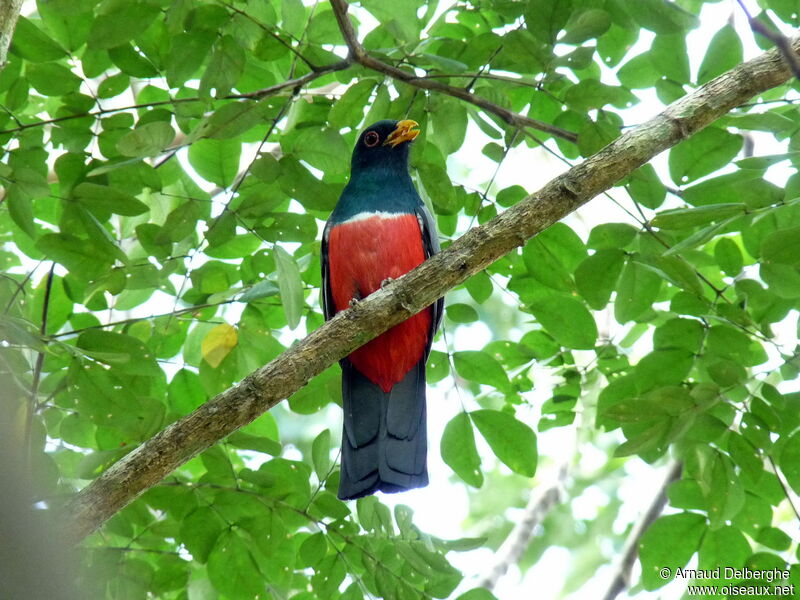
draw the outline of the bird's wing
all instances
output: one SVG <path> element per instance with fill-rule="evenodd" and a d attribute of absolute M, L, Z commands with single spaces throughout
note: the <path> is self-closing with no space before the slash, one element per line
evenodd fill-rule
<path fill-rule="evenodd" d="M 331 224 L 329 220 L 324 229 L 321 244 L 321 253 L 320 257 L 322 274 L 322 307 L 325 320 L 328 320 L 333 317 L 335 313 L 335 309 L 330 282 L 330 272 L 328 256 L 328 246 Z"/>
<path fill-rule="evenodd" d="M 440 245 L 434 219 L 424 203 L 420 201 L 416 209 L 416 215 L 419 222 L 422 235 L 424 251 L 426 259 L 440 252 Z M 443 314 L 443 310 L 444 298 L 439 298 L 432 306 L 432 315 L 431 328 L 425 355 L 429 353 L 433 338 L 440 325 Z"/>

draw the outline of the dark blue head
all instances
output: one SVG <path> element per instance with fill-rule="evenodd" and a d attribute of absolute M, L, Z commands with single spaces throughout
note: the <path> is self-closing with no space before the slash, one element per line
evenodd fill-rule
<path fill-rule="evenodd" d="M 363 170 L 392 171 L 408 172 L 408 156 L 410 142 L 416 138 L 419 133 L 418 125 L 415 121 L 409 120 L 396 121 L 392 120 L 383 120 L 375 123 L 362 132 L 353 151 L 351 167 L 353 177 Z"/>

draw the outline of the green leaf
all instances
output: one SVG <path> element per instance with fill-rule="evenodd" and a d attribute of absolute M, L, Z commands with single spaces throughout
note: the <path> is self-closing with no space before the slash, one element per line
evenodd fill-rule
<path fill-rule="evenodd" d="M 117 141 L 116 148 L 119 153 L 124 156 L 137 157 L 153 156 L 160 153 L 172 143 L 175 137 L 175 131 L 167 121 L 153 121 L 140 126 L 128 132 Z"/>
<path fill-rule="evenodd" d="M 63 265 L 72 273 L 80 277 L 91 280 L 105 273 L 113 260 L 113 257 L 98 254 L 93 244 L 88 240 L 83 240 L 69 234 L 62 233 L 58 234 L 44 234 L 36 241 L 36 247 L 49 258 L 58 262 Z"/>
<path fill-rule="evenodd" d="M 230 529 L 221 533 L 209 554 L 207 570 L 209 579 L 216 590 L 233 600 L 242 600 L 251 599 L 263 593 L 262 577 L 257 567 L 247 543 L 238 533 L 236 529 Z"/>
<path fill-rule="evenodd" d="M 651 46 L 650 55 L 651 61 L 656 73 L 678 84 L 685 84 L 689 82 L 690 76 L 690 68 L 684 33 L 658 35 Z M 653 74 L 651 70 L 650 81 L 646 87 L 651 87 Z"/>
<path fill-rule="evenodd" d="M 466 136 L 468 121 L 467 110 L 462 102 L 446 96 L 432 95 L 428 101 L 433 131 L 431 141 L 436 144 L 445 155 L 452 154 L 462 147 Z"/>
<path fill-rule="evenodd" d="M 658 275 L 635 260 L 629 259 L 622 271 L 617 288 L 617 296 L 614 305 L 615 319 L 622 324 L 634 320 L 645 312 L 650 307 L 657 297 L 661 286 L 661 280 Z"/>
<path fill-rule="evenodd" d="M 597 327 L 594 319 L 583 303 L 569 296 L 553 295 L 548 295 L 530 303 L 529 307 L 539 324 L 561 344 L 566 347 L 577 349 L 593 349 L 597 339 Z"/>
<path fill-rule="evenodd" d="M 26 72 L 27 78 L 31 85 L 35 89 L 40 93 L 47 96 L 61 96 L 77 91 L 81 83 L 81 79 L 71 71 L 62 65 L 53 63 L 44 63 L 38 64 L 34 63 L 29 66 Z"/>
<path fill-rule="evenodd" d="M 192 555 L 193 559 L 204 565 L 218 538 L 225 528 L 225 524 L 215 510 L 205 506 L 197 508 L 180 522 L 180 532 L 179 537 L 181 542 Z"/>
<path fill-rule="evenodd" d="M 161 371 L 152 352 L 141 340 L 130 335 L 95 329 L 83 332 L 78 338 L 76 346 L 96 355 L 100 361 L 110 365 L 122 372 L 138 375 L 149 376 L 161 375 Z"/>
<path fill-rule="evenodd" d="M 205 95 L 213 90 L 216 97 L 222 97 L 230 93 L 231 89 L 236 85 L 243 73 L 246 63 L 246 53 L 232 35 L 225 35 L 217 41 L 209 63 L 202 77 L 200 85 L 200 94 Z"/>
<path fill-rule="evenodd" d="M 783 531 L 774 527 L 766 527 L 759 531 L 756 541 L 765 546 L 774 550 L 781 551 L 785 551 L 789 549 L 792 543 L 791 537 Z"/>
<path fill-rule="evenodd" d="M 727 325 L 715 325 L 709 329 L 706 340 L 707 348 L 720 356 L 731 359 L 745 366 L 757 366 L 767 361 L 768 357 L 762 345 L 757 341 L 738 329 Z"/>
<path fill-rule="evenodd" d="M 740 568 L 744 565 L 746 560 L 752 553 L 750 545 L 746 538 L 739 529 L 733 526 L 725 526 L 715 530 L 709 530 L 704 536 L 699 551 L 698 567 L 702 569 L 713 569 L 721 565 L 725 565 L 734 568 Z"/>
<path fill-rule="evenodd" d="M 625 263 L 625 254 L 622 250 L 614 249 L 597 250 L 597 252 L 583 261 L 577 268 L 575 272 L 575 280 L 578 291 L 586 300 L 588 305 L 594 310 L 601 310 L 608 304 L 612 292 L 616 287 L 619 276 Z"/>
<path fill-rule="evenodd" d="M 134 216 L 142 214 L 149 210 L 148 206 L 133 196 L 124 192 L 117 188 L 90 183 L 82 183 L 74 188 L 73 195 L 77 200 L 92 212 L 101 211 L 107 211 L 117 214 L 128 216 Z"/>
<path fill-rule="evenodd" d="M 218 139 L 226 139 L 236 137 L 263 123 L 265 115 L 273 107 L 268 100 L 259 102 L 247 101 L 233 102 L 223 105 L 212 114 L 208 121 L 202 129 L 202 136 Z"/>
<path fill-rule="evenodd" d="M 743 267 L 743 259 L 741 251 L 737 243 L 729 238 L 719 238 L 714 247 L 714 255 L 717 262 L 720 267 L 728 276 L 733 277 L 740 273 Z"/>
<path fill-rule="evenodd" d="M 279 246 L 275 246 L 273 253 L 277 269 L 278 283 L 283 308 L 290 329 L 294 329 L 299 324 L 304 304 L 303 289 L 303 284 L 297 264 L 293 256 Z"/>
<path fill-rule="evenodd" d="M 759 268 L 759 274 L 761 278 L 769 287 L 769 291 L 781 298 L 792 299 L 800 297 L 800 271 L 798 268 L 783 264 L 762 263 Z"/>
<path fill-rule="evenodd" d="M 573 230 L 563 223 L 556 223 L 528 242 L 523 249 L 523 258 L 528 271 L 541 283 L 557 290 L 571 292 L 574 286 L 570 274 L 575 268 L 586 256 L 586 252 L 584 244 Z"/>
<path fill-rule="evenodd" d="M 241 143 L 236 139 L 219 140 L 213 139 L 202 139 L 192 144 L 188 151 L 189 162 L 201 177 L 224 188 L 232 185 L 238 172 L 241 149 Z"/>
<path fill-rule="evenodd" d="M 642 536 L 639 546 L 639 554 L 642 565 L 642 584 L 646 590 L 653 590 L 662 587 L 674 577 L 677 568 L 683 568 L 698 548 L 706 529 L 704 517 L 697 513 L 683 513 L 659 517 Z M 661 575 L 664 568 L 670 569 L 670 574 L 666 579 Z"/>
<path fill-rule="evenodd" d="M 742 146 L 743 140 L 741 136 L 732 134 L 722 129 L 712 126 L 702 130 L 670 150 L 669 157 L 669 164 L 670 176 L 676 184 L 681 185 L 713 172 L 727 164 L 738 154 Z"/>
<path fill-rule="evenodd" d="M 483 587 L 479 587 L 468 591 L 458 597 L 456 600 L 497 600 L 496 596 L 491 592 L 487 589 Z"/>
<path fill-rule="evenodd" d="M 501 391 L 508 390 L 509 384 L 507 375 L 497 360 L 486 352 L 480 351 L 460 351 L 453 354 L 454 365 L 458 374 L 468 380 L 494 387 Z"/>
<path fill-rule="evenodd" d="M 664 202 L 666 195 L 666 188 L 661 182 L 652 165 L 646 164 L 635 171 L 628 177 L 626 188 L 633 200 L 650 209 L 656 209 Z"/>
<path fill-rule="evenodd" d="M 743 203 L 726 203 L 724 204 L 715 204 L 693 208 L 672 209 L 661 212 L 651 221 L 652 225 L 661 229 L 672 230 L 678 230 L 707 224 L 743 214 L 747 211 L 747 205 Z"/>
<path fill-rule="evenodd" d="M 166 72 L 167 82 L 170 87 L 179 87 L 195 75 L 210 52 L 217 33 L 207 30 L 195 30 L 187 33 L 182 33 L 173 38 L 171 48 L 166 63 Z"/>
<path fill-rule="evenodd" d="M 679 255 L 685 251 L 704 244 L 714 238 L 718 233 L 724 229 L 740 216 L 734 216 L 719 222 L 705 227 L 699 230 L 670 247 L 664 254 L 666 257 Z"/>
<path fill-rule="evenodd" d="M 376 85 L 375 80 L 364 79 L 350 86 L 334 105 L 329 114 L 328 121 L 331 126 L 336 130 L 346 127 L 354 128 L 359 125 L 363 118 L 366 105 Z"/>
<path fill-rule="evenodd" d="M 607 11 L 595 8 L 590 8 L 580 12 L 574 12 L 564 27 L 566 33 L 557 41 L 567 44 L 580 44 L 588 39 L 597 38 L 608 30 L 611 24 L 611 16 Z"/>
<path fill-rule="evenodd" d="M 653 334 L 653 345 L 654 349 L 684 349 L 693 352 L 698 352 L 702 344 L 705 333 L 704 328 L 700 321 L 682 318 L 674 318 L 668 320 L 656 328 Z"/>
<path fill-rule="evenodd" d="M 778 461 L 782 472 L 794 492 L 800 494 L 800 432 L 796 432 L 788 438 L 781 450 Z"/>
<path fill-rule="evenodd" d="M 239 301 L 249 303 L 259 299 L 270 297 L 279 294 L 279 287 L 273 282 L 266 279 L 255 284 L 251 287 L 238 298 Z"/>
<path fill-rule="evenodd" d="M 35 238 L 36 234 L 36 228 L 34 222 L 34 214 L 31 199 L 28 194 L 24 193 L 19 185 L 11 185 L 8 191 L 6 202 L 11 218 L 17 226 L 31 238 Z"/>
<path fill-rule="evenodd" d="M 17 21 L 10 50 L 13 54 L 32 62 L 44 62 L 56 60 L 63 57 L 67 54 L 55 41 L 46 35 L 34 21 L 20 15 Z"/>
<path fill-rule="evenodd" d="M 480 304 L 483 303 L 491 297 L 493 290 L 493 284 L 491 279 L 485 270 L 477 273 L 471 277 L 465 282 L 465 286 L 471 297 Z"/>
<path fill-rule="evenodd" d="M 638 0 L 634 3 L 626 4 L 627 11 L 639 25 L 657 33 L 672 33 L 681 32 L 698 26 L 700 20 L 696 16 L 680 7 L 676 4 L 659 0 Z"/>
<path fill-rule="evenodd" d="M 441 453 L 443 461 L 464 481 L 473 487 L 480 488 L 483 484 L 483 475 L 480 468 L 481 461 L 476 448 L 472 423 L 467 413 L 461 412 L 449 421 L 444 430 L 441 440 Z"/>
<path fill-rule="evenodd" d="M 604 223 L 594 227 L 590 232 L 587 247 L 597 250 L 623 248 L 629 245 L 635 238 L 638 230 L 631 225 L 623 223 Z"/>
<path fill-rule="evenodd" d="M 146 1 L 134 1 L 111 3 L 105 5 L 109 10 L 103 14 L 98 15 L 92 24 L 88 37 L 88 45 L 90 49 L 99 50 L 113 48 L 125 43 L 138 36 L 146 30 L 161 10 L 157 4 Z"/>
<path fill-rule="evenodd" d="M 299 551 L 300 562 L 297 566 L 315 568 L 323 559 L 327 553 L 328 546 L 325 534 L 318 532 L 306 538 L 300 546 Z"/>
<path fill-rule="evenodd" d="M 525 11 L 525 23 L 528 30 L 542 42 L 551 45 L 555 43 L 558 34 L 563 29 L 569 18 L 572 10 L 571 2 L 563 0 L 539 0 L 535 2 L 528 2 Z"/>
<path fill-rule="evenodd" d="M 470 417 L 497 457 L 513 471 L 530 478 L 535 475 L 538 459 L 536 435 L 530 427 L 518 420 L 511 414 L 500 411 L 482 409 L 470 413 Z"/>
<path fill-rule="evenodd" d="M 445 309 L 448 318 L 454 322 L 459 323 L 466 323 L 478 321 L 478 313 L 472 306 L 462 303 L 455 303 L 453 304 L 448 304 Z"/>
<path fill-rule="evenodd" d="M 784 229 L 779 229 L 765 237 L 761 245 L 761 257 L 764 262 L 783 264 L 796 267 L 800 267 L 800 226 L 797 226 Z"/>
<path fill-rule="evenodd" d="M 317 435 L 312 443 L 312 462 L 314 466 L 315 473 L 320 481 L 325 481 L 328 475 L 332 463 L 330 458 L 331 438 L 331 434 L 329 429 L 325 429 L 318 435 Z"/>
<path fill-rule="evenodd" d="M 298 160 L 302 159 L 310 165 L 330 175 L 342 174 L 347 172 L 350 160 L 349 148 L 344 139 L 337 131 L 327 128 L 310 127 L 303 130 L 294 141 L 291 151 Z"/>
<path fill-rule="evenodd" d="M 697 83 L 702 84 L 738 65 L 743 59 L 743 47 L 740 37 L 731 25 L 726 24 L 712 38 L 705 56 L 698 70 Z"/>

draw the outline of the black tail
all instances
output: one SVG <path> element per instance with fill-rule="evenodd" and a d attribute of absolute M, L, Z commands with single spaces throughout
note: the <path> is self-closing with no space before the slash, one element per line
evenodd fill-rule
<path fill-rule="evenodd" d="M 421 360 L 388 394 L 360 373 L 345 359 L 342 364 L 344 428 L 342 439 L 342 463 L 338 497 L 343 500 L 359 498 L 379 490 L 385 492 L 398 492 L 427 485 L 428 481 L 426 462 L 427 440 L 426 430 L 425 361 Z"/>

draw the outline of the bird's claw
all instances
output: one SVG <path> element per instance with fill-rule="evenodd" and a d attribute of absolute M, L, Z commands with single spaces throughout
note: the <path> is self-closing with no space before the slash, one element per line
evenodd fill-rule
<path fill-rule="evenodd" d="M 349 307 L 351 308 L 357 305 L 359 301 L 359 299 L 354 297 L 349 301 Z"/>
<path fill-rule="evenodd" d="M 383 288 L 387 285 L 394 281 L 395 280 L 391 277 L 388 277 L 382 281 L 380 285 L 381 288 Z"/>

